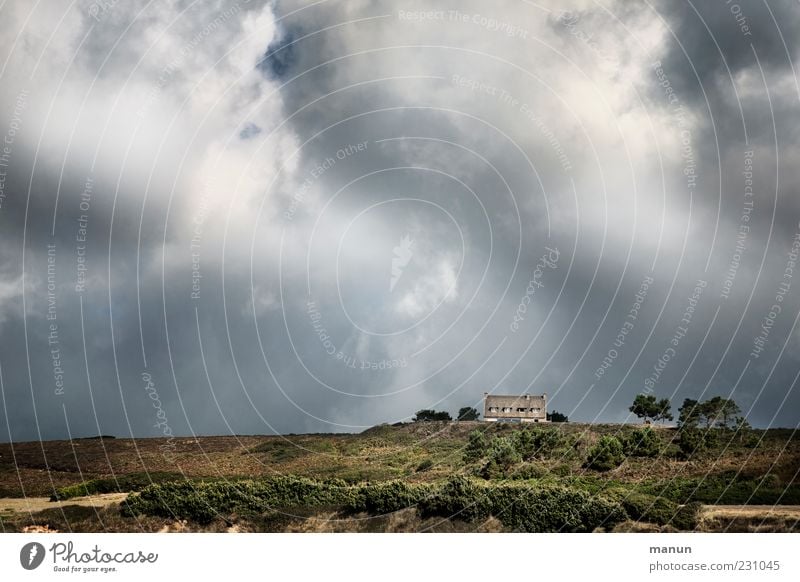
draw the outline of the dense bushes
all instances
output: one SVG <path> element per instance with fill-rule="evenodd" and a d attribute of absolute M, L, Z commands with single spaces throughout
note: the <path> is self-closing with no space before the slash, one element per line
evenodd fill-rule
<path fill-rule="evenodd" d="M 605 492 L 605 496 L 620 503 L 631 520 L 651 523 L 659 525 L 670 525 L 680 530 L 691 530 L 695 528 L 701 505 L 697 502 L 686 505 L 680 505 L 665 498 L 626 489 L 620 489 Z"/>
<path fill-rule="evenodd" d="M 610 436 L 602 436 L 596 444 L 590 448 L 586 463 L 586 467 L 600 471 L 608 471 L 621 465 L 625 458 L 622 444 L 616 437 Z"/>
<path fill-rule="evenodd" d="M 577 489 L 555 486 L 531 487 L 508 483 L 504 483 L 487 489 L 492 514 L 499 518 L 504 525 L 516 531 L 529 532 L 589 532 L 601 526 L 610 528 L 625 519 L 626 514 L 620 505 Z"/>
<path fill-rule="evenodd" d="M 620 504 L 574 488 L 525 482 L 504 482 L 488 484 L 457 476 L 439 484 L 396 481 L 351 486 L 339 481 L 319 481 L 287 476 L 262 481 L 199 483 L 178 482 L 153 485 L 129 497 L 123 510 L 126 515 L 144 514 L 189 519 L 206 524 L 219 515 L 263 513 L 273 509 L 299 507 L 337 506 L 350 511 L 383 514 L 414 506 L 418 507 L 421 515 L 470 520 L 496 516 L 508 529 L 529 532 L 564 531 L 584 532 L 603 526 L 610 527 L 626 518 Z"/>
<path fill-rule="evenodd" d="M 178 480 L 182 478 L 181 473 L 161 472 L 153 472 L 149 473 L 133 473 L 121 475 L 114 477 L 94 479 L 84 482 L 59 488 L 50 496 L 50 501 L 56 501 L 91 495 L 110 493 L 138 491 L 154 483 Z"/>
<path fill-rule="evenodd" d="M 679 447 L 684 458 L 688 459 L 701 454 L 716 444 L 716 433 L 709 429 L 684 428 L 680 433 Z"/>
<path fill-rule="evenodd" d="M 508 477 L 515 472 L 514 467 L 523 461 L 529 461 L 549 459 L 565 459 L 574 458 L 576 451 L 577 439 L 564 436 L 560 431 L 553 429 L 525 427 L 512 431 L 506 436 L 486 436 L 484 432 L 477 430 L 471 432 L 463 455 L 464 463 L 472 463 L 486 459 L 478 473 L 487 479 Z"/>
<path fill-rule="evenodd" d="M 422 499 L 431 494 L 434 486 L 427 484 L 410 484 L 404 481 L 390 481 L 381 483 L 369 484 L 350 487 L 348 494 L 344 494 L 342 498 L 347 499 L 345 507 L 353 511 L 363 511 L 373 514 L 385 514 L 417 505 Z"/>
<path fill-rule="evenodd" d="M 128 497 L 123 512 L 127 515 L 143 514 L 191 519 L 200 523 L 208 523 L 219 514 L 263 512 L 276 507 L 290 507 L 356 504 L 357 489 L 346 485 L 343 481 L 316 481 L 300 477 L 283 476 L 261 481 L 221 482 L 174 482 L 152 485 Z"/>
<path fill-rule="evenodd" d="M 755 505 L 800 504 L 800 485 L 783 485 L 772 475 L 757 479 L 748 478 L 732 473 L 726 473 L 696 478 L 683 478 L 679 477 L 663 482 L 657 482 L 642 486 L 643 490 L 666 498 L 681 504 L 692 502 L 698 502 L 712 504 L 728 504 L 732 505 L 751 504 Z"/>

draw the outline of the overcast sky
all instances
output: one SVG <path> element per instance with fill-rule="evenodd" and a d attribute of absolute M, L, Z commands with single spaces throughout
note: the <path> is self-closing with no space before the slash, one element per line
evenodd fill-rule
<path fill-rule="evenodd" d="M 676 409 L 685 398 L 733 397 L 754 426 L 796 427 L 800 418 L 800 265 L 794 265 L 800 242 L 800 89 L 795 68 L 800 38 L 800 11 L 796 2 L 592 2 L 266 2 L 12 1 L 4 3 L 0 20 L 0 255 L 0 440 L 36 440 L 106 434 L 136 436 L 360 431 L 378 423 L 408 420 L 418 408 L 482 407 L 483 394 L 547 393 L 550 406 L 581 422 L 631 421 L 626 407 L 640 391 L 671 399 Z"/>

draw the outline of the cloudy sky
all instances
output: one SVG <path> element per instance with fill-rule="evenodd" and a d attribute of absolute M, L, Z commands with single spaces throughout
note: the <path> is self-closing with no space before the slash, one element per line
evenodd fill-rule
<path fill-rule="evenodd" d="M 137 436 L 360 431 L 377 423 L 407 420 L 420 408 L 480 407 L 484 393 L 547 393 L 552 407 L 581 422 L 622 422 L 633 396 L 642 391 L 673 399 L 733 396 L 753 425 L 796 427 L 800 418 L 800 264 L 795 264 L 800 246 L 800 86 L 796 75 L 800 14 L 796 1 L 632 2 L 610 0 L 562 2 L 302 1 L 40 2 L 8 1 L 1 6 L 0 58 L 0 441 L 104 435 Z"/>

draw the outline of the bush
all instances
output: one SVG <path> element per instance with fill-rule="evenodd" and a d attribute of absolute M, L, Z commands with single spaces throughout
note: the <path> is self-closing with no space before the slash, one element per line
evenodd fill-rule
<path fill-rule="evenodd" d="M 625 513 L 619 504 L 605 499 L 598 498 L 577 489 L 555 486 L 530 486 L 526 484 L 510 482 L 488 485 L 474 482 L 464 477 L 459 476 L 451 479 L 431 497 L 420 501 L 420 508 L 424 515 L 434 515 L 467 519 L 483 518 L 494 515 L 507 527 L 521 532 L 589 532 L 601 526 L 610 527 L 625 519 Z"/>
<path fill-rule="evenodd" d="M 565 440 L 558 430 L 546 429 L 530 429 L 526 428 L 512 433 L 512 437 L 516 450 L 524 460 L 529 460 L 537 458 L 550 458 L 555 452 L 560 450 L 565 445 Z"/>
<path fill-rule="evenodd" d="M 645 491 L 663 496 L 676 503 L 683 504 L 694 502 L 735 505 L 750 504 L 756 505 L 795 504 L 800 503 L 800 485 L 783 485 L 773 476 L 751 479 L 731 472 L 695 478 L 683 478 L 677 477 L 664 482 L 657 482 L 642 486 Z"/>
<path fill-rule="evenodd" d="M 626 519 L 625 512 L 619 504 L 593 496 L 581 490 L 555 486 L 530 487 L 514 484 L 501 484 L 490 489 L 489 497 L 493 514 L 506 526 L 520 532 L 590 532 L 601 526 L 610 527 Z"/>
<path fill-rule="evenodd" d="M 320 481 L 291 476 L 281 476 L 262 481 L 218 482 L 173 482 L 151 485 L 128 497 L 123 508 L 123 514 L 131 516 L 141 514 L 188 519 L 201 523 L 210 523 L 218 514 L 241 513 L 260 513 L 276 507 L 299 507 L 352 504 L 357 490 L 340 480 Z"/>
<path fill-rule="evenodd" d="M 610 436 L 602 436 L 594 446 L 590 448 L 585 466 L 588 468 L 600 471 L 608 471 L 621 465 L 625 458 L 622 444 L 616 437 Z"/>
<path fill-rule="evenodd" d="M 481 473 L 485 479 L 502 478 L 508 475 L 512 467 L 520 462 L 521 458 L 511 437 L 498 437 L 492 440 L 490 448 L 487 462 L 484 466 Z"/>
<path fill-rule="evenodd" d="M 123 506 L 123 514 L 128 516 L 144 514 L 170 518 L 187 519 L 204 524 L 233 513 L 244 515 L 262 514 L 277 508 L 293 508 L 334 507 L 373 514 L 384 514 L 415 506 L 419 509 L 421 515 L 468 520 L 483 519 L 494 514 L 507 528 L 528 532 L 567 531 L 591 531 L 600 526 L 612 526 L 625 518 L 625 513 L 619 503 L 597 497 L 575 488 L 508 481 L 489 485 L 458 475 L 441 484 L 420 483 L 414 484 L 398 481 L 351 486 L 339 480 L 319 481 L 290 476 L 282 476 L 260 481 L 190 483 L 185 481 L 151 485 L 140 492 L 131 494 Z"/>
<path fill-rule="evenodd" d="M 716 444 L 716 434 L 710 429 L 704 429 L 686 428 L 680 431 L 679 447 L 683 458 L 689 459 L 700 455 Z"/>
<path fill-rule="evenodd" d="M 345 506 L 352 511 L 363 511 L 373 514 L 384 514 L 393 512 L 417 505 L 423 498 L 431 494 L 433 486 L 424 484 L 410 484 L 404 481 L 391 481 L 387 482 L 361 485 L 354 488 L 354 494 L 350 496 L 344 496 L 348 501 Z"/>
<path fill-rule="evenodd" d="M 417 472 L 424 472 L 430 469 L 434 466 L 434 462 L 429 458 L 427 458 L 420 462 L 416 469 Z"/>
<path fill-rule="evenodd" d="M 626 435 L 623 440 L 623 449 L 625 454 L 629 456 L 640 457 L 657 457 L 661 452 L 663 446 L 661 440 L 652 428 L 647 427 L 642 429 L 638 429 Z"/>
<path fill-rule="evenodd" d="M 522 480 L 541 479 L 545 477 L 549 474 L 546 468 L 530 463 L 526 463 L 521 466 L 510 475 L 510 478 L 514 480 Z"/>
<path fill-rule="evenodd" d="M 454 476 L 429 497 L 421 502 L 420 511 L 423 516 L 429 516 L 454 517 L 466 520 L 488 517 L 491 511 L 491 505 L 487 492 L 487 488 L 480 486 L 473 481 L 463 476 Z"/>

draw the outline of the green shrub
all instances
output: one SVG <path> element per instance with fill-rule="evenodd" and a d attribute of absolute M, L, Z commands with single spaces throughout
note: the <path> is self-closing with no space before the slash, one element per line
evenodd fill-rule
<path fill-rule="evenodd" d="M 420 462 L 416 469 L 417 472 L 424 472 L 430 469 L 434 466 L 434 462 L 429 458 L 427 458 Z"/>
<path fill-rule="evenodd" d="M 558 430 L 537 428 L 524 428 L 524 429 L 512 432 L 512 437 L 514 445 L 518 453 L 525 460 L 551 458 L 556 452 L 562 450 L 565 443 L 565 440 Z"/>
<path fill-rule="evenodd" d="M 592 496 L 581 490 L 551 485 L 532 485 L 516 482 L 504 482 L 496 484 L 479 483 L 460 476 L 452 478 L 440 489 L 419 503 L 422 514 L 465 519 L 485 518 L 490 515 L 497 517 L 507 527 L 515 531 L 530 532 L 589 532 L 601 526 L 611 527 L 625 519 L 625 513 L 618 503 Z"/>
<path fill-rule="evenodd" d="M 475 430 L 469 434 L 468 442 L 464 450 L 463 458 L 465 463 L 469 463 L 477 461 L 485 457 L 488 452 L 489 446 L 488 441 L 483 431 Z"/>
<path fill-rule="evenodd" d="M 617 437 L 609 436 L 602 436 L 594 446 L 590 448 L 585 466 L 588 468 L 600 471 L 608 471 L 621 465 L 625 458 L 622 445 Z"/>
<path fill-rule="evenodd" d="M 138 491 L 154 483 L 179 480 L 184 477 L 179 473 L 163 472 L 153 472 L 149 473 L 132 473 L 106 478 L 99 478 L 80 483 L 59 488 L 50 496 L 50 501 L 55 501 L 100 494 Z"/>
<path fill-rule="evenodd" d="M 486 488 L 463 476 L 454 476 L 427 498 L 420 502 L 420 511 L 423 516 L 453 517 L 466 520 L 489 517 L 491 505 Z"/>
<path fill-rule="evenodd" d="M 682 455 L 686 460 L 702 454 L 716 444 L 716 433 L 711 429 L 684 428 L 680 433 L 679 447 Z"/>
<path fill-rule="evenodd" d="M 800 504 L 800 484 L 782 485 L 776 476 L 770 476 L 759 478 L 747 478 L 734 472 L 729 472 L 702 477 L 690 478 L 677 477 L 669 480 L 651 483 L 641 486 L 644 491 L 665 497 L 679 504 L 687 504 L 691 502 L 738 505 L 747 504 L 773 505 L 778 504 Z"/>
<path fill-rule="evenodd" d="M 624 520 L 626 516 L 624 511 L 620 505 L 577 489 L 554 486 L 529 487 L 519 484 L 505 483 L 489 488 L 489 496 L 492 514 L 501 520 L 504 525 L 516 531 L 527 532 L 590 532 L 601 526 L 610 527 Z"/>
<path fill-rule="evenodd" d="M 661 440 L 653 429 L 649 427 L 635 430 L 625 435 L 622 441 L 624 453 L 629 456 L 640 457 L 656 457 L 661 453 L 663 446 Z"/>
<path fill-rule="evenodd" d="M 260 513 L 276 507 L 301 507 L 352 504 L 357 491 L 340 480 L 328 481 L 319 481 L 293 476 L 281 476 L 262 481 L 218 482 L 172 482 L 152 485 L 128 497 L 123 508 L 124 515 L 146 514 L 158 516 L 191 519 L 200 523 L 209 523 L 217 514 L 242 513 Z"/>
<path fill-rule="evenodd" d="M 386 514 L 417 505 L 423 498 L 431 494 L 434 486 L 425 484 L 410 484 L 404 481 L 392 481 L 383 483 L 367 484 L 355 487 L 351 496 L 347 496 L 349 502 L 344 505 L 352 511 L 363 511 L 373 514 Z"/>

